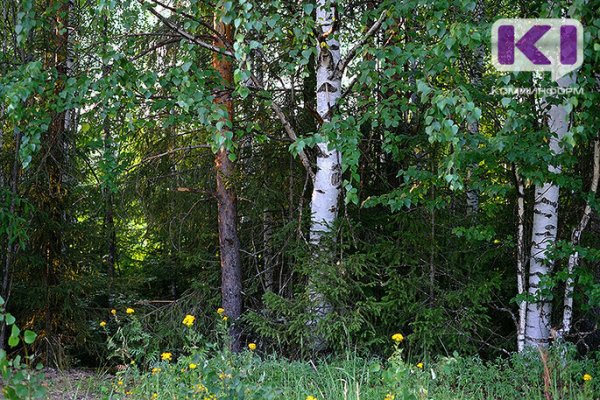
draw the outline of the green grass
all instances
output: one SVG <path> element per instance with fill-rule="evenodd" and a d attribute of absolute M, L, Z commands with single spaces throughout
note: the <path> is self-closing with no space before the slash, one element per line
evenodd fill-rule
<path fill-rule="evenodd" d="M 240 355 L 221 352 L 208 356 L 201 353 L 183 356 L 171 362 L 160 361 L 144 369 L 132 366 L 105 381 L 98 398 L 107 399 L 258 399 L 304 400 L 310 395 L 319 400 L 383 400 L 391 394 L 394 400 L 416 399 L 509 399 L 555 400 L 564 399 L 594 399 L 600 391 L 600 386 L 594 377 L 589 383 L 582 380 L 584 373 L 600 377 L 600 363 L 596 357 L 578 359 L 557 350 L 550 351 L 544 367 L 538 352 L 485 362 L 476 357 L 462 357 L 458 356 L 442 358 L 422 369 L 403 361 L 401 350 L 397 350 L 388 360 L 366 359 L 350 354 L 343 358 L 318 362 L 285 360 L 275 357 L 263 357 L 248 351 Z M 151 368 L 160 368 L 160 372 L 151 373 Z M 198 365 L 190 371 L 189 363 Z"/>

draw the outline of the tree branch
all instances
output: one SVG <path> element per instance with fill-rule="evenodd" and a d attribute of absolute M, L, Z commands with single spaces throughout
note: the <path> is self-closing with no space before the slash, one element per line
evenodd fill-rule
<path fill-rule="evenodd" d="M 334 72 L 334 76 L 341 77 L 348 65 L 354 58 L 359 50 L 376 32 L 380 27 L 385 19 L 388 10 L 384 10 L 381 14 L 379 18 L 371 27 L 367 32 L 351 49 L 343 59 L 338 62 L 337 66 Z"/>
<path fill-rule="evenodd" d="M 271 107 L 272 109 L 280 120 L 284 128 L 290 139 L 296 142 L 298 138 L 291 124 L 283 112 L 283 110 L 273 101 L 271 101 Z M 298 155 L 302 163 L 313 182 L 315 178 L 315 174 L 310 164 L 309 160 L 304 151 L 300 151 Z M 255 76 L 251 71 L 250 78 L 254 85 L 259 89 L 264 90 L 264 87 L 261 83 Z"/>
<path fill-rule="evenodd" d="M 230 51 L 223 50 L 223 49 L 208 43 L 202 41 L 198 39 L 193 35 L 189 33 L 182 29 L 158 12 L 152 7 L 148 5 L 147 9 L 162 22 L 171 29 L 176 32 L 184 38 L 200 46 L 210 50 L 217 53 L 232 57 L 235 55 Z M 144 0 L 137 0 L 143 6 L 145 5 Z"/>

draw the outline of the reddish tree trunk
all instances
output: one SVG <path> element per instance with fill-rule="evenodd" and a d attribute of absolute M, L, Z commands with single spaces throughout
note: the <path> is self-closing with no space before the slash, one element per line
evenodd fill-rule
<path fill-rule="evenodd" d="M 237 231 L 237 217 L 236 194 L 233 186 L 234 164 L 229 158 L 229 152 L 225 147 L 221 147 L 217 153 L 215 158 L 217 189 L 219 242 L 220 248 L 222 305 L 228 318 L 232 321 L 232 327 L 230 331 L 232 342 L 232 350 L 237 351 L 241 350 L 240 329 L 237 321 L 241 314 L 242 308 L 242 284 L 241 277 L 240 246 Z M 216 53 L 213 56 L 213 67 L 220 74 L 224 88 L 218 92 L 214 102 L 220 106 L 224 106 L 227 111 L 227 120 L 221 130 L 221 134 L 225 135 L 228 130 L 228 126 L 233 126 L 233 103 L 231 95 L 233 80 L 232 62 L 226 56 Z M 217 40 L 214 44 L 221 48 L 231 47 L 232 41 L 232 27 L 215 18 L 215 29 L 227 43 Z"/>

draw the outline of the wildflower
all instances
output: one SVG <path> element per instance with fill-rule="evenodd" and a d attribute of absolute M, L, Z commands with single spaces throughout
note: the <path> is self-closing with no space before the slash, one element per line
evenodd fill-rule
<path fill-rule="evenodd" d="M 135 360 L 131 360 L 130 363 L 131 365 L 135 365 L 136 364 Z"/>
<path fill-rule="evenodd" d="M 223 321 L 227 321 L 228 319 L 228 317 L 227 316 L 223 316 Z"/>
<path fill-rule="evenodd" d="M 116 383 L 120 386 L 124 385 L 123 384 L 123 381 L 121 380 L 120 380 Z"/>
<path fill-rule="evenodd" d="M 202 384 L 200 383 L 195 386 L 195 391 L 201 393 L 206 392 L 208 391 L 206 387 Z"/>
<path fill-rule="evenodd" d="M 152 370 L 152 374 L 154 375 L 160 372 L 161 370 L 160 368 L 154 367 Z"/>
<path fill-rule="evenodd" d="M 107 324 L 105 321 L 102 321 L 99 323 L 100 327 L 104 328 Z"/>
<path fill-rule="evenodd" d="M 163 352 L 161 355 L 161 359 L 164 361 L 172 361 L 172 353 L 168 352 Z"/>
<path fill-rule="evenodd" d="M 231 375 L 230 374 L 226 374 L 223 372 L 222 371 L 219 375 L 219 379 L 223 380 L 231 378 Z"/>
<path fill-rule="evenodd" d="M 158 394 L 157 393 L 153 393 L 152 395 L 152 399 L 157 399 L 158 398 Z"/>
<path fill-rule="evenodd" d="M 250 343 L 249 342 L 248 347 L 250 351 L 254 351 L 257 347 L 258 346 L 254 343 Z"/>
<path fill-rule="evenodd" d="M 217 312 L 217 314 L 221 315 L 225 312 L 224 308 L 218 308 L 216 312 Z"/>
<path fill-rule="evenodd" d="M 191 363 L 189 365 L 189 369 L 192 370 L 197 368 L 197 364 Z"/>
<path fill-rule="evenodd" d="M 394 400 L 395 396 L 393 394 L 389 393 L 385 396 L 384 400 Z"/>
<path fill-rule="evenodd" d="M 583 378 L 583 380 L 587 382 L 587 381 L 591 381 L 592 380 L 592 376 L 591 375 L 586 373 L 587 374 L 584 374 L 582 378 Z"/>
<path fill-rule="evenodd" d="M 307 396 L 305 400 L 317 400 L 317 398 L 311 395 Z"/>
<path fill-rule="evenodd" d="M 400 333 L 396 333 L 391 336 L 392 340 L 397 343 L 401 343 L 404 339 L 404 336 Z"/>
<path fill-rule="evenodd" d="M 110 311 L 113 316 L 116 316 L 117 312 L 117 310 L 115 309 L 113 309 Z"/>
<path fill-rule="evenodd" d="M 126 311 L 127 314 L 132 314 L 136 311 L 132 308 L 127 308 Z"/>
<path fill-rule="evenodd" d="M 416 367 L 420 369 L 423 369 L 424 368 L 424 364 L 421 362 L 420 362 L 416 364 Z"/>
<path fill-rule="evenodd" d="M 124 394 L 128 395 L 132 395 L 134 393 L 132 391 L 128 391 Z"/>
<path fill-rule="evenodd" d="M 188 314 L 188 315 L 185 316 L 182 322 L 183 324 L 189 328 L 193 326 L 194 323 L 196 318 L 193 316 Z"/>

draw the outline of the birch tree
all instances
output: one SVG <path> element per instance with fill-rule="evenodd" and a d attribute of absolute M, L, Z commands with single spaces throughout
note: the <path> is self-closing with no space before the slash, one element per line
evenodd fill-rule
<path fill-rule="evenodd" d="M 336 106 L 342 95 L 342 77 L 348 65 L 356 55 L 358 51 L 379 28 L 383 22 L 386 12 L 382 13 L 378 20 L 370 27 L 361 40 L 353 44 L 345 57 L 341 58 L 339 33 L 338 29 L 341 23 L 336 11 L 336 1 L 319 0 L 316 7 L 315 22 L 317 34 L 316 99 L 317 112 L 322 125 L 330 123 Z M 314 247 L 314 257 L 317 259 L 327 253 L 322 240 L 326 235 L 331 234 L 333 226 L 338 215 L 338 205 L 341 194 L 342 174 L 342 153 L 336 146 L 335 140 L 325 136 L 322 142 L 317 143 L 316 169 L 313 180 L 313 187 L 311 199 L 311 208 L 310 242 Z M 318 320 L 332 310 L 324 296 L 316 289 L 313 282 L 309 286 L 309 294 L 312 310 Z M 324 343 L 317 343 L 315 347 L 319 347 Z"/>
<path fill-rule="evenodd" d="M 557 235 L 559 198 L 560 188 L 554 181 L 535 186 L 529 272 L 528 292 L 530 297 L 527 307 L 525 334 L 525 347 L 532 346 L 547 346 L 549 338 L 551 325 L 552 305 L 551 300 L 544 292 L 544 280 L 548 278 L 553 271 L 554 263 L 547 253 L 555 244 Z M 549 140 L 549 150 L 553 157 L 559 156 L 564 151 L 561 142 L 569 128 L 569 115 L 565 106 L 561 104 L 553 105 L 549 107 L 547 114 L 547 121 L 551 136 Z M 559 87 L 569 87 L 575 80 L 574 76 L 565 76 L 558 81 Z M 547 168 L 549 173 L 556 176 L 561 175 L 562 169 L 561 164 L 550 164 Z"/>
<path fill-rule="evenodd" d="M 582 216 L 577 226 L 573 229 L 571 237 L 571 245 L 574 249 L 572 254 L 569 256 L 567 268 L 568 277 L 565 285 L 563 311 L 562 320 L 562 327 L 558 331 L 558 336 L 563 337 L 569 334 L 572 328 L 573 306 L 573 296 L 575 285 L 573 274 L 575 270 L 579 265 L 580 256 L 576 248 L 580 243 L 582 234 L 588 224 L 592 214 L 592 209 L 589 199 L 586 203 Z M 600 178 L 600 141 L 597 137 L 593 143 L 594 152 L 593 153 L 593 163 L 592 180 L 590 186 L 590 196 L 595 196 L 597 191 Z"/>

